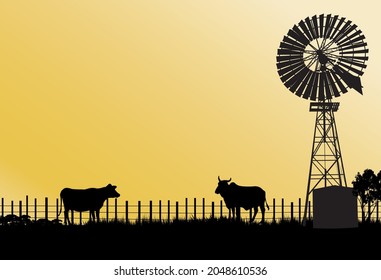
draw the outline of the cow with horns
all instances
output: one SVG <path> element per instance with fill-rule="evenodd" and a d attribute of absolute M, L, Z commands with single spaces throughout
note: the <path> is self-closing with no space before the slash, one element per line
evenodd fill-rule
<path fill-rule="evenodd" d="M 64 212 L 64 224 L 71 224 L 68 213 L 70 209 L 72 213 L 75 211 L 83 212 L 84 211 L 90 211 L 90 222 L 95 220 L 95 215 L 99 223 L 99 218 L 100 210 L 103 205 L 105 200 L 109 198 L 116 198 L 121 195 L 116 191 L 116 186 L 109 184 L 107 186 L 99 188 L 78 189 L 64 188 L 60 193 L 60 210 L 58 215 L 60 215 L 62 210 L 62 201 L 65 209 Z"/>
<path fill-rule="evenodd" d="M 258 212 L 258 207 L 259 205 L 262 215 L 261 223 L 264 223 L 265 211 L 265 204 L 269 211 L 269 207 L 266 200 L 266 193 L 261 187 L 257 186 L 240 186 L 231 181 L 231 177 L 229 180 L 221 180 L 218 175 L 218 185 L 215 191 L 216 194 L 220 194 L 224 200 L 226 206 L 229 210 L 229 219 L 231 210 L 233 213 L 233 219 L 236 211 L 237 216 L 239 215 L 241 207 L 247 210 L 254 208 L 254 213 L 253 217 L 250 217 L 250 222 L 253 222 Z"/>

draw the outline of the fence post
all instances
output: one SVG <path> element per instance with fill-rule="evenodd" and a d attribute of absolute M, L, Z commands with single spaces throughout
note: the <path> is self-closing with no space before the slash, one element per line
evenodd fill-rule
<path fill-rule="evenodd" d="M 223 216 L 223 204 L 221 199 L 220 201 L 220 218 L 224 217 Z"/>
<path fill-rule="evenodd" d="M 298 201 L 298 222 L 301 223 L 301 198 L 299 198 Z"/>
<path fill-rule="evenodd" d="M 185 198 L 185 221 L 189 220 L 188 219 L 188 198 Z"/>
<path fill-rule="evenodd" d="M 178 212 L 179 208 L 179 205 L 177 200 L 176 203 L 176 219 L 175 217 L 176 221 L 177 221 L 179 217 L 179 210 Z"/>
<path fill-rule="evenodd" d="M 49 216 L 48 215 L 48 197 L 45 197 L 45 218 L 47 221 Z"/>
<path fill-rule="evenodd" d="M 81 226 L 82 224 L 82 211 L 80 211 L 79 214 L 79 222 Z M 90 214 L 91 216 L 91 213 Z"/>
<path fill-rule="evenodd" d="M 167 206 L 168 204 L 167 213 L 167 219 L 169 224 L 170 220 L 170 200 L 168 200 L 167 204 L 168 202 Z"/>
<path fill-rule="evenodd" d="M 126 199 L 125 204 L 125 220 L 126 224 L 127 224 L 129 220 L 128 213 L 128 202 Z"/>
<path fill-rule="evenodd" d="M 152 200 L 150 200 L 149 203 L 149 222 L 152 223 Z"/>
<path fill-rule="evenodd" d="M 282 197 L 281 204 L 281 220 L 284 221 L 284 200 Z"/>
<path fill-rule="evenodd" d="M 115 204 L 114 210 L 115 208 L 115 222 L 117 222 L 118 215 L 117 210 L 118 212 L 117 207 L 118 209 L 117 200 L 115 197 L 115 202 L 114 206 Z"/>
<path fill-rule="evenodd" d="M 308 201 L 308 212 L 309 220 L 311 220 L 311 201 Z"/>
<path fill-rule="evenodd" d="M 276 205 L 275 198 L 273 198 L 273 221 L 275 224 L 276 220 Z"/>
<path fill-rule="evenodd" d="M 293 202 L 291 202 L 291 223 L 294 219 L 293 206 Z"/>
<path fill-rule="evenodd" d="M 37 198 L 35 198 L 34 201 L 34 211 L 35 221 L 37 221 Z"/>
<path fill-rule="evenodd" d="M 161 210 L 162 206 L 162 203 L 160 199 L 159 202 L 159 220 L 161 224 L 162 220 L 162 208 Z"/>
<path fill-rule="evenodd" d="M 212 206 L 211 213 L 211 218 L 214 219 L 214 201 L 212 201 L 212 203 L 211 208 Z"/>
<path fill-rule="evenodd" d="M 197 215 L 196 211 L 197 213 L 196 202 L 196 198 L 194 198 L 194 221 L 196 218 L 196 213 Z"/>
<path fill-rule="evenodd" d="M 379 220 L 379 202 L 377 199 L 376 204 L 376 222 L 380 221 Z"/>
<path fill-rule="evenodd" d="M 21 219 L 22 213 L 22 202 L 20 199 L 19 204 L 19 216 Z"/>
<path fill-rule="evenodd" d="M 14 203 L 12 199 L 11 204 L 11 215 L 15 214 L 14 213 Z"/>
<path fill-rule="evenodd" d="M 107 197 L 106 202 L 106 223 L 108 223 L 109 219 L 109 200 Z"/>
<path fill-rule="evenodd" d="M 140 225 L 141 221 L 141 202 L 139 199 L 138 204 L 138 222 Z"/>
<path fill-rule="evenodd" d="M 202 201 L 202 219 L 205 220 L 205 198 L 203 198 Z"/>
<path fill-rule="evenodd" d="M 26 216 L 28 216 L 28 205 L 29 207 L 28 200 L 28 195 L 26 195 Z"/>
<path fill-rule="evenodd" d="M 4 216 L 4 198 L 1 198 L 1 214 L 3 218 Z"/>
<path fill-rule="evenodd" d="M 59 214 L 58 216 L 59 212 L 59 209 L 58 211 L 59 205 L 59 200 L 57 197 L 56 202 L 56 218 L 58 222 L 58 220 Z"/>

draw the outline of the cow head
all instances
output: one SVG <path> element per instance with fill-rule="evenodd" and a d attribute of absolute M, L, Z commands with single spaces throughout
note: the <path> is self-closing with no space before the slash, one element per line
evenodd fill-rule
<path fill-rule="evenodd" d="M 230 186 L 229 185 L 228 183 L 232 180 L 231 178 L 228 180 L 221 180 L 219 176 L 218 177 L 218 185 L 215 191 L 216 194 L 220 194 L 224 192 L 225 189 L 226 191 L 226 187 Z"/>
<path fill-rule="evenodd" d="M 116 190 L 116 188 L 117 186 L 110 184 L 108 184 L 105 188 L 107 191 L 107 197 L 112 198 L 116 198 L 120 196 L 120 195 Z"/>

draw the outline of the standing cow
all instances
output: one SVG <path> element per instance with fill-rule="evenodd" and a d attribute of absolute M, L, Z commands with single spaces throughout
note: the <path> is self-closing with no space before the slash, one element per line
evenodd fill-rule
<path fill-rule="evenodd" d="M 107 186 L 100 188 L 77 189 L 65 188 L 60 192 L 60 210 L 58 215 L 60 215 L 62 211 L 62 201 L 65 209 L 64 212 L 64 224 L 71 224 L 68 213 L 70 209 L 72 213 L 75 211 L 83 212 L 84 211 L 90 211 L 90 222 L 95 220 L 95 214 L 97 219 L 97 222 L 99 222 L 99 216 L 100 210 L 104 203 L 107 198 L 116 198 L 121 195 L 116 191 L 116 186 L 109 184 Z"/>
<path fill-rule="evenodd" d="M 220 194 L 224 200 L 226 206 L 229 210 L 229 219 L 230 217 L 230 211 L 232 210 L 234 219 L 235 211 L 239 215 L 240 206 L 246 210 L 254 209 L 254 213 L 253 217 L 250 217 L 250 222 L 254 221 L 255 218 L 258 212 L 258 206 L 260 207 L 262 215 L 261 223 L 265 222 L 264 221 L 265 213 L 265 204 L 269 211 L 269 207 L 266 200 L 266 194 L 264 190 L 260 187 L 256 186 L 239 186 L 233 182 L 229 184 L 231 178 L 228 180 L 222 180 L 218 176 L 218 185 L 215 191 L 216 194 Z"/>

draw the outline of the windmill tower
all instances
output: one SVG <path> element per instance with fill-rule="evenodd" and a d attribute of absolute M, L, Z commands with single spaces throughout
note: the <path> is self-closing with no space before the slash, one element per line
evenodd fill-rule
<path fill-rule="evenodd" d="M 297 96 L 311 101 L 309 111 L 316 113 L 315 124 L 305 204 L 303 220 L 303 224 L 306 224 L 308 206 L 311 193 L 318 189 L 333 187 L 347 187 L 343 160 L 334 113 L 339 110 L 339 102 L 332 102 L 332 100 L 348 92 L 348 89 L 353 89 L 362 94 L 362 87 L 360 77 L 365 69 L 369 51 L 363 34 L 353 22 L 343 17 L 321 14 L 305 18 L 291 28 L 281 42 L 277 52 L 276 63 L 279 76 L 284 85 Z M 324 201 L 327 206 L 341 203 L 335 199 Z M 338 189 L 329 192 L 334 196 Z M 317 201 L 322 192 L 317 192 Z M 314 204 L 314 221 L 315 219 L 315 202 Z M 351 196 L 346 195 L 350 201 Z M 342 193 L 349 193 L 347 190 Z M 323 211 L 327 216 L 327 211 Z"/>

